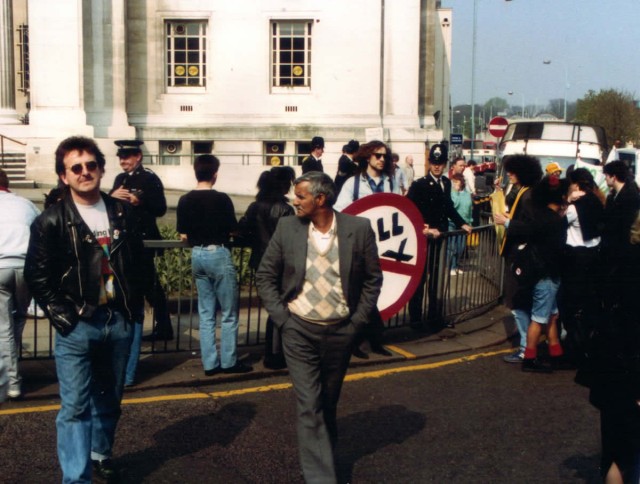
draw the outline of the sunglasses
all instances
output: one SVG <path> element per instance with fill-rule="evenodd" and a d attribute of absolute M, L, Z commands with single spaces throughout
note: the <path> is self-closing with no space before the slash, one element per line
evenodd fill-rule
<path fill-rule="evenodd" d="M 373 153 L 372 155 L 376 157 L 378 160 L 382 159 L 387 155 L 384 153 Z"/>
<path fill-rule="evenodd" d="M 74 175 L 79 175 L 83 173 L 83 168 L 86 168 L 88 172 L 92 172 L 97 170 L 98 166 L 97 161 L 91 161 L 84 163 L 80 163 L 72 165 L 69 169 Z"/>

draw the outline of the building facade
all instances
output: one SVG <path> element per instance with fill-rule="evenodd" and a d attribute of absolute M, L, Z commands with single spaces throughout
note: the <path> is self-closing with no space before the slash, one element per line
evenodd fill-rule
<path fill-rule="evenodd" d="M 60 138 L 77 133 L 96 137 L 108 158 L 107 179 L 119 173 L 113 140 L 136 137 L 143 139 L 146 161 L 169 188 L 184 189 L 193 186 L 192 159 L 200 153 L 214 153 L 222 160 L 219 188 L 234 193 L 254 193 L 257 177 L 264 168 L 276 164 L 298 165 L 307 153 L 312 136 L 323 136 L 326 144 L 323 160 L 326 172 L 334 176 L 342 146 L 349 140 L 384 139 L 401 155 L 413 154 L 419 172 L 426 146 L 448 137 L 451 10 L 441 9 L 438 0 L 243 0 L 1 0 L 0 25 L 2 29 L 0 109 L 0 134 L 25 143 L 28 176 L 42 184 L 55 183 L 51 156 Z"/>

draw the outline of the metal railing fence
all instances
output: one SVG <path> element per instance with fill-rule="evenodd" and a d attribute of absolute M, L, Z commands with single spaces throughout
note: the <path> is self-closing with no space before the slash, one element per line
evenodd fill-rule
<path fill-rule="evenodd" d="M 443 233 L 440 238 L 440 243 L 428 243 L 427 260 L 436 265 L 426 267 L 427 278 L 424 286 L 418 289 L 424 291 L 423 315 L 430 304 L 438 304 L 443 320 L 459 323 L 485 311 L 497 304 L 502 293 L 503 262 L 498 253 L 495 229 L 491 224 L 473 228 L 472 234 L 468 235 L 463 231 L 454 231 Z M 190 250 L 182 241 L 146 241 L 148 247 L 165 249 L 163 255 L 155 259 L 159 278 L 167 294 L 175 336 L 173 340 L 143 343 L 142 353 L 189 351 L 195 352 L 199 351 L 197 299 L 195 285 L 191 279 Z M 253 271 L 248 268 L 250 250 L 246 247 L 233 247 L 233 255 L 239 278 L 239 331 L 238 344 L 244 346 L 263 344 L 267 316 L 261 305 L 256 289 Z M 21 358 L 26 359 L 53 358 L 53 331 L 46 319 L 35 315 L 28 318 L 23 332 Z M 410 321 L 407 306 L 396 315 L 384 323 L 388 329 L 409 325 Z M 154 317 L 152 308 L 147 306 L 144 323 L 144 334 L 152 330 Z M 430 291 L 430 277 L 437 277 L 437 292 Z M 458 271 L 452 272 L 453 254 L 458 257 Z M 439 250 L 433 257 L 428 253 L 434 250 Z"/>

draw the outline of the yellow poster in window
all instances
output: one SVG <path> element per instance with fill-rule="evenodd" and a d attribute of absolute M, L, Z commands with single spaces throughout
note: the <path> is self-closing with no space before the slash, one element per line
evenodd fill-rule
<path fill-rule="evenodd" d="M 199 72 L 199 70 L 197 66 L 191 66 L 188 68 L 188 72 L 190 76 L 197 76 Z"/>
<path fill-rule="evenodd" d="M 186 71 L 184 66 L 180 65 L 175 67 L 175 74 L 179 76 L 183 76 L 184 75 Z"/>
<path fill-rule="evenodd" d="M 303 69 L 301 66 L 297 65 L 295 67 L 294 65 L 292 72 L 294 76 L 301 76 L 303 73 Z"/>

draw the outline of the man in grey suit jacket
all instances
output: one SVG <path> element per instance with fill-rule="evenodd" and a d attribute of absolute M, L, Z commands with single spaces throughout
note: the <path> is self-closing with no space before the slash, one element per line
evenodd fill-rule
<path fill-rule="evenodd" d="M 336 187 L 328 175 L 318 172 L 310 172 L 296 179 L 294 205 L 296 216 L 281 219 L 257 270 L 256 279 L 259 294 L 268 313 L 282 332 L 284 351 L 297 400 L 297 425 L 300 460 L 306 483 L 335 483 L 337 479 L 333 452 L 337 441 L 336 412 L 342 384 L 348 365 L 355 336 L 360 331 L 377 302 L 382 282 L 375 235 L 367 219 L 335 212 L 332 208 L 336 198 Z"/>

